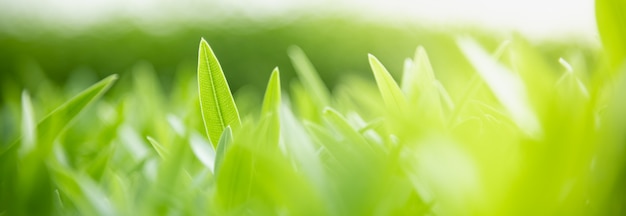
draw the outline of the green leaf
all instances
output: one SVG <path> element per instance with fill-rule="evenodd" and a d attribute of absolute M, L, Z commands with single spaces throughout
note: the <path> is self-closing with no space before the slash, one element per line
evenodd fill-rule
<path fill-rule="evenodd" d="M 206 139 L 194 132 L 191 135 L 190 140 L 191 148 L 196 157 L 208 168 L 212 171 L 214 170 L 214 165 L 216 153 L 212 145 Z M 228 127 L 224 130 L 224 134 L 225 132 L 230 130 L 230 127 Z"/>
<path fill-rule="evenodd" d="M 218 146 L 215 157 L 214 168 L 214 173 L 217 175 L 218 172 L 227 150 L 233 141 L 232 135 L 232 131 L 230 127 L 227 127 L 222 134 L 219 141 Z"/>
<path fill-rule="evenodd" d="M 35 120 L 35 116 L 33 107 L 31 102 L 31 98 L 26 90 L 22 92 L 22 137 L 20 149 L 20 155 L 23 155 L 31 151 L 34 147 L 37 141 L 36 137 L 37 135 L 37 130 Z"/>
<path fill-rule="evenodd" d="M 168 154 L 168 152 L 166 148 L 165 148 L 158 142 L 153 138 L 149 136 L 147 137 L 146 137 L 149 142 L 156 151 L 158 155 L 162 158 L 166 158 Z"/>
<path fill-rule="evenodd" d="M 259 123 L 259 131 L 261 131 L 261 134 L 259 134 L 258 139 L 267 142 L 258 142 L 268 144 L 266 145 L 261 145 L 269 149 L 278 149 L 279 144 L 280 128 L 280 117 L 279 112 L 281 101 L 281 90 L 279 73 L 278 68 L 275 68 L 272 74 L 268 83 L 262 107 L 262 111 L 261 120 Z"/>
<path fill-rule="evenodd" d="M 220 65 L 209 45 L 204 39 L 201 39 L 199 48 L 198 65 L 198 85 L 201 111 L 207 135 L 213 144 L 216 145 L 220 136 L 224 129 L 228 126 L 235 128 L 240 125 L 240 119 L 239 114 L 231 93 L 227 82 Z"/>
<path fill-rule="evenodd" d="M 419 111 L 414 114 L 420 114 L 416 117 L 423 120 L 421 122 L 430 122 L 429 126 L 438 125 L 442 125 L 443 119 L 443 115 L 440 97 L 441 97 L 440 92 L 444 93 L 444 98 L 448 95 L 442 85 L 435 79 L 434 72 L 427 54 L 425 50 L 421 45 L 416 50 L 412 64 L 407 64 L 408 68 L 404 72 L 402 83 L 402 88 L 411 107 L 419 109 Z"/>
<path fill-rule="evenodd" d="M 263 103 L 262 108 L 262 115 L 266 115 L 272 113 L 277 113 L 280 107 L 281 99 L 281 94 L 280 77 L 278 68 L 275 68 L 272 73 L 269 80 L 265 94 Z"/>
<path fill-rule="evenodd" d="M 325 119 L 330 125 L 337 133 L 336 135 L 340 136 L 351 143 L 353 149 L 357 149 L 363 153 L 375 153 L 380 150 L 377 146 L 369 144 L 364 136 L 351 126 L 345 117 L 335 110 L 331 108 L 324 109 L 323 115 Z"/>
<path fill-rule="evenodd" d="M 379 90 L 388 109 L 392 112 L 398 112 L 403 113 L 403 112 L 407 105 L 407 103 L 402 91 L 393 78 L 382 64 L 376 57 L 371 54 L 368 54 L 369 62 L 375 77 Z"/>
<path fill-rule="evenodd" d="M 522 79 L 516 74 L 497 62 L 478 44 L 474 40 L 465 38 L 458 38 L 457 42 L 461 50 L 476 69 L 478 73 L 485 81 L 501 104 L 507 109 L 513 120 L 523 132 L 534 138 L 539 138 L 542 133 L 542 128 L 536 114 L 532 108 L 527 94 L 526 87 Z"/>
<path fill-rule="evenodd" d="M 91 103 L 102 96 L 112 85 L 118 77 L 115 73 L 86 89 L 53 111 L 40 122 L 37 125 L 36 132 L 37 130 L 37 151 L 46 154 L 50 152 L 52 148 L 52 143 L 61 132 L 65 130 L 74 118 Z M 20 142 L 21 138 L 12 145 L 4 149 L 0 150 L 0 155 L 12 148 L 16 143 Z"/>
<path fill-rule="evenodd" d="M 314 100 L 312 95 L 306 90 L 298 80 L 293 80 L 290 84 L 291 89 L 290 94 L 290 98 L 292 103 L 294 107 L 294 111 L 300 118 L 309 120 L 315 122 L 321 122 L 321 110 L 322 110 Z"/>
<path fill-rule="evenodd" d="M 427 54 L 425 50 L 421 45 L 416 50 L 413 62 L 405 62 L 405 68 L 401 84 L 403 90 L 407 96 L 411 96 L 413 94 L 428 90 L 431 91 L 435 80 L 434 73 Z"/>
<path fill-rule="evenodd" d="M 119 77 L 115 74 L 109 76 L 80 93 L 58 108 L 40 122 L 38 126 L 38 130 L 41 134 L 38 142 L 41 145 L 51 144 L 53 140 L 57 137 L 60 132 L 64 130 L 73 119 L 86 107 L 102 96 L 112 85 Z"/>
<path fill-rule="evenodd" d="M 596 0 L 595 3 L 596 20 L 601 40 L 608 55 L 610 60 L 611 65 L 615 71 L 623 64 L 626 57 L 626 1 L 622 0 Z"/>
<path fill-rule="evenodd" d="M 115 210 L 111 205 L 107 198 L 105 193 L 101 190 L 93 180 L 85 176 L 73 172 L 69 169 L 60 165 L 56 164 L 50 166 L 52 172 L 51 175 L 59 190 L 70 199 L 72 203 L 79 210 L 80 214 L 93 215 L 115 215 Z"/>
<path fill-rule="evenodd" d="M 317 149 L 322 146 L 316 146 L 307 133 L 306 130 L 298 121 L 287 104 L 282 104 L 281 106 L 280 119 L 282 127 L 281 128 L 281 137 L 285 144 L 287 150 L 303 169 L 314 184 L 318 189 L 322 189 L 324 184 L 324 175 L 320 159 L 317 154 Z"/>
<path fill-rule="evenodd" d="M 320 107 L 328 106 L 330 99 L 330 94 L 327 88 L 321 79 L 313 66 L 306 56 L 304 52 L 298 46 L 293 46 L 288 49 L 288 54 L 294 67 L 296 72 L 301 80 L 304 87 L 314 98 Z"/>

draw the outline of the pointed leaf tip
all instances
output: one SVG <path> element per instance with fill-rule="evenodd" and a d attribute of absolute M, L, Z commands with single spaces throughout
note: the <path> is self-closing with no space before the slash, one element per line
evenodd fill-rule
<path fill-rule="evenodd" d="M 240 120 L 238 111 L 233 99 L 232 94 L 221 67 L 209 44 L 202 38 L 199 46 L 198 63 L 198 69 L 197 73 L 200 104 L 201 111 L 206 132 L 213 145 L 217 144 L 220 136 L 225 127 L 230 126 L 236 127 L 240 124 Z"/>
<path fill-rule="evenodd" d="M 379 60 L 372 54 L 368 54 L 369 63 L 374 75 L 377 85 L 382 96 L 386 106 L 393 112 L 400 113 L 406 108 L 407 103 L 402 91 L 391 75 Z"/>
<path fill-rule="evenodd" d="M 279 71 L 277 66 L 272 72 L 268 83 L 262 107 L 262 114 L 265 115 L 269 113 L 276 112 L 278 111 L 280 105 L 281 95 L 280 76 Z"/>
<path fill-rule="evenodd" d="M 304 88 L 309 92 L 310 92 L 311 96 L 319 106 L 320 108 L 329 104 L 330 98 L 330 94 L 327 88 L 312 64 L 307 57 L 303 50 L 296 46 L 292 46 L 288 48 L 288 55 L 297 74 Z"/>

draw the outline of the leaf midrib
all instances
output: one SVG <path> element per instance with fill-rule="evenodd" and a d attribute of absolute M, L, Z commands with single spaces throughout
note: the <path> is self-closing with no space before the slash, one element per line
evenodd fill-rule
<path fill-rule="evenodd" d="M 202 45 L 205 46 L 205 50 L 204 48 L 203 51 L 205 57 L 205 61 L 207 64 L 209 78 L 211 83 L 211 87 L 213 96 L 213 100 L 215 101 L 217 112 L 218 115 L 221 128 L 225 128 L 225 123 L 223 118 L 219 101 L 217 98 L 217 94 L 215 86 L 215 81 L 214 83 L 213 76 L 211 66 L 207 53 L 207 49 L 211 49 L 205 44 Z"/>

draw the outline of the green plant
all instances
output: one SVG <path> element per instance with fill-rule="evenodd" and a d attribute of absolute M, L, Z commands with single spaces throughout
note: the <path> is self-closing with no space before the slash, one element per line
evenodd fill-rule
<path fill-rule="evenodd" d="M 16 142 L 0 144 L 0 215 L 170 215 L 181 214 L 204 215 L 485 215 L 619 215 L 624 213 L 626 172 L 625 157 L 626 105 L 621 94 L 626 91 L 623 50 L 609 45 L 623 43 L 619 12 L 606 13 L 602 11 L 625 7 L 623 2 L 598 0 L 600 34 L 606 49 L 597 62 L 588 62 L 577 53 L 550 60 L 520 36 L 504 42 L 491 53 L 472 38 L 459 37 L 454 40 L 472 67 L 465 69 L 474 77 L 450 92 L 451 86 L 439 80 L 425 49 L 418 46 L 412 59 L 406 59 L 399 83 L 373 54 L 368 57 L 374 80 L 352 77 L 342 81 L 330 92 L 301 48 L 292 47 L 287 51 L 300 79 L 289 83 L 287 91 L 278 68 L 271 71 L 262 101 L 257 104 L 253 95 L 241 90 L 233 95 L 214 52 L 203 38 L 200 42 L 196 75 L 182 71 L 176 75 L 174 88 L 166 94 L 149 64 L 140 64 L 132 70 L 132 87 L 101 99 L 118 77 L 113 75 L 87 88 L 40 120 L 36 117 L 50 109 L 47 97 L 63 99 L 64 95 L 51 90 L 40 92 L 34 97 L 23 91 L 19 111 L 8 113 L 21 113 L 22 120 L 3 119 L 3 123 L 22 127 Z"/>

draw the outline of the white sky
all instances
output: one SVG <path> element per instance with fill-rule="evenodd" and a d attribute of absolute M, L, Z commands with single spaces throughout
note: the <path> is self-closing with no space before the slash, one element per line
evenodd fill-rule
<path fill-rule="evenodd" d="M 451 25 L 458 26 L 469 25 L 501 30 L 516 30 L 531 38 L 540 38 L 556 39 L 566 36 L 593 42 L 597 40 L 593 0 L 424 0 L 387 0 L 383 1 L 361 0 L 323 0 L 319 1 L 301 0 L 221 0 L 214 1 L 198 0 L 173 1 L 169 0 L 0 0 L 0 28 L 10 26 L 15 16 L 21 19 L 40 20 L 45 22 L 69 24 L 79 26 L 89 25 L 114 16 L 130 16 L 144 22 L 158 22 L 176 17 L 183 20 L 209 20 L 221 17 L 225 14 L 248 17 L 258 19 L 283 15 L 296 16 L 303 14 L 326 14 L 330 12 L 357 14 L 372 20 L 380 20 L 396 22 L 400 20 L 406 20 L 433 25 Z"/>

